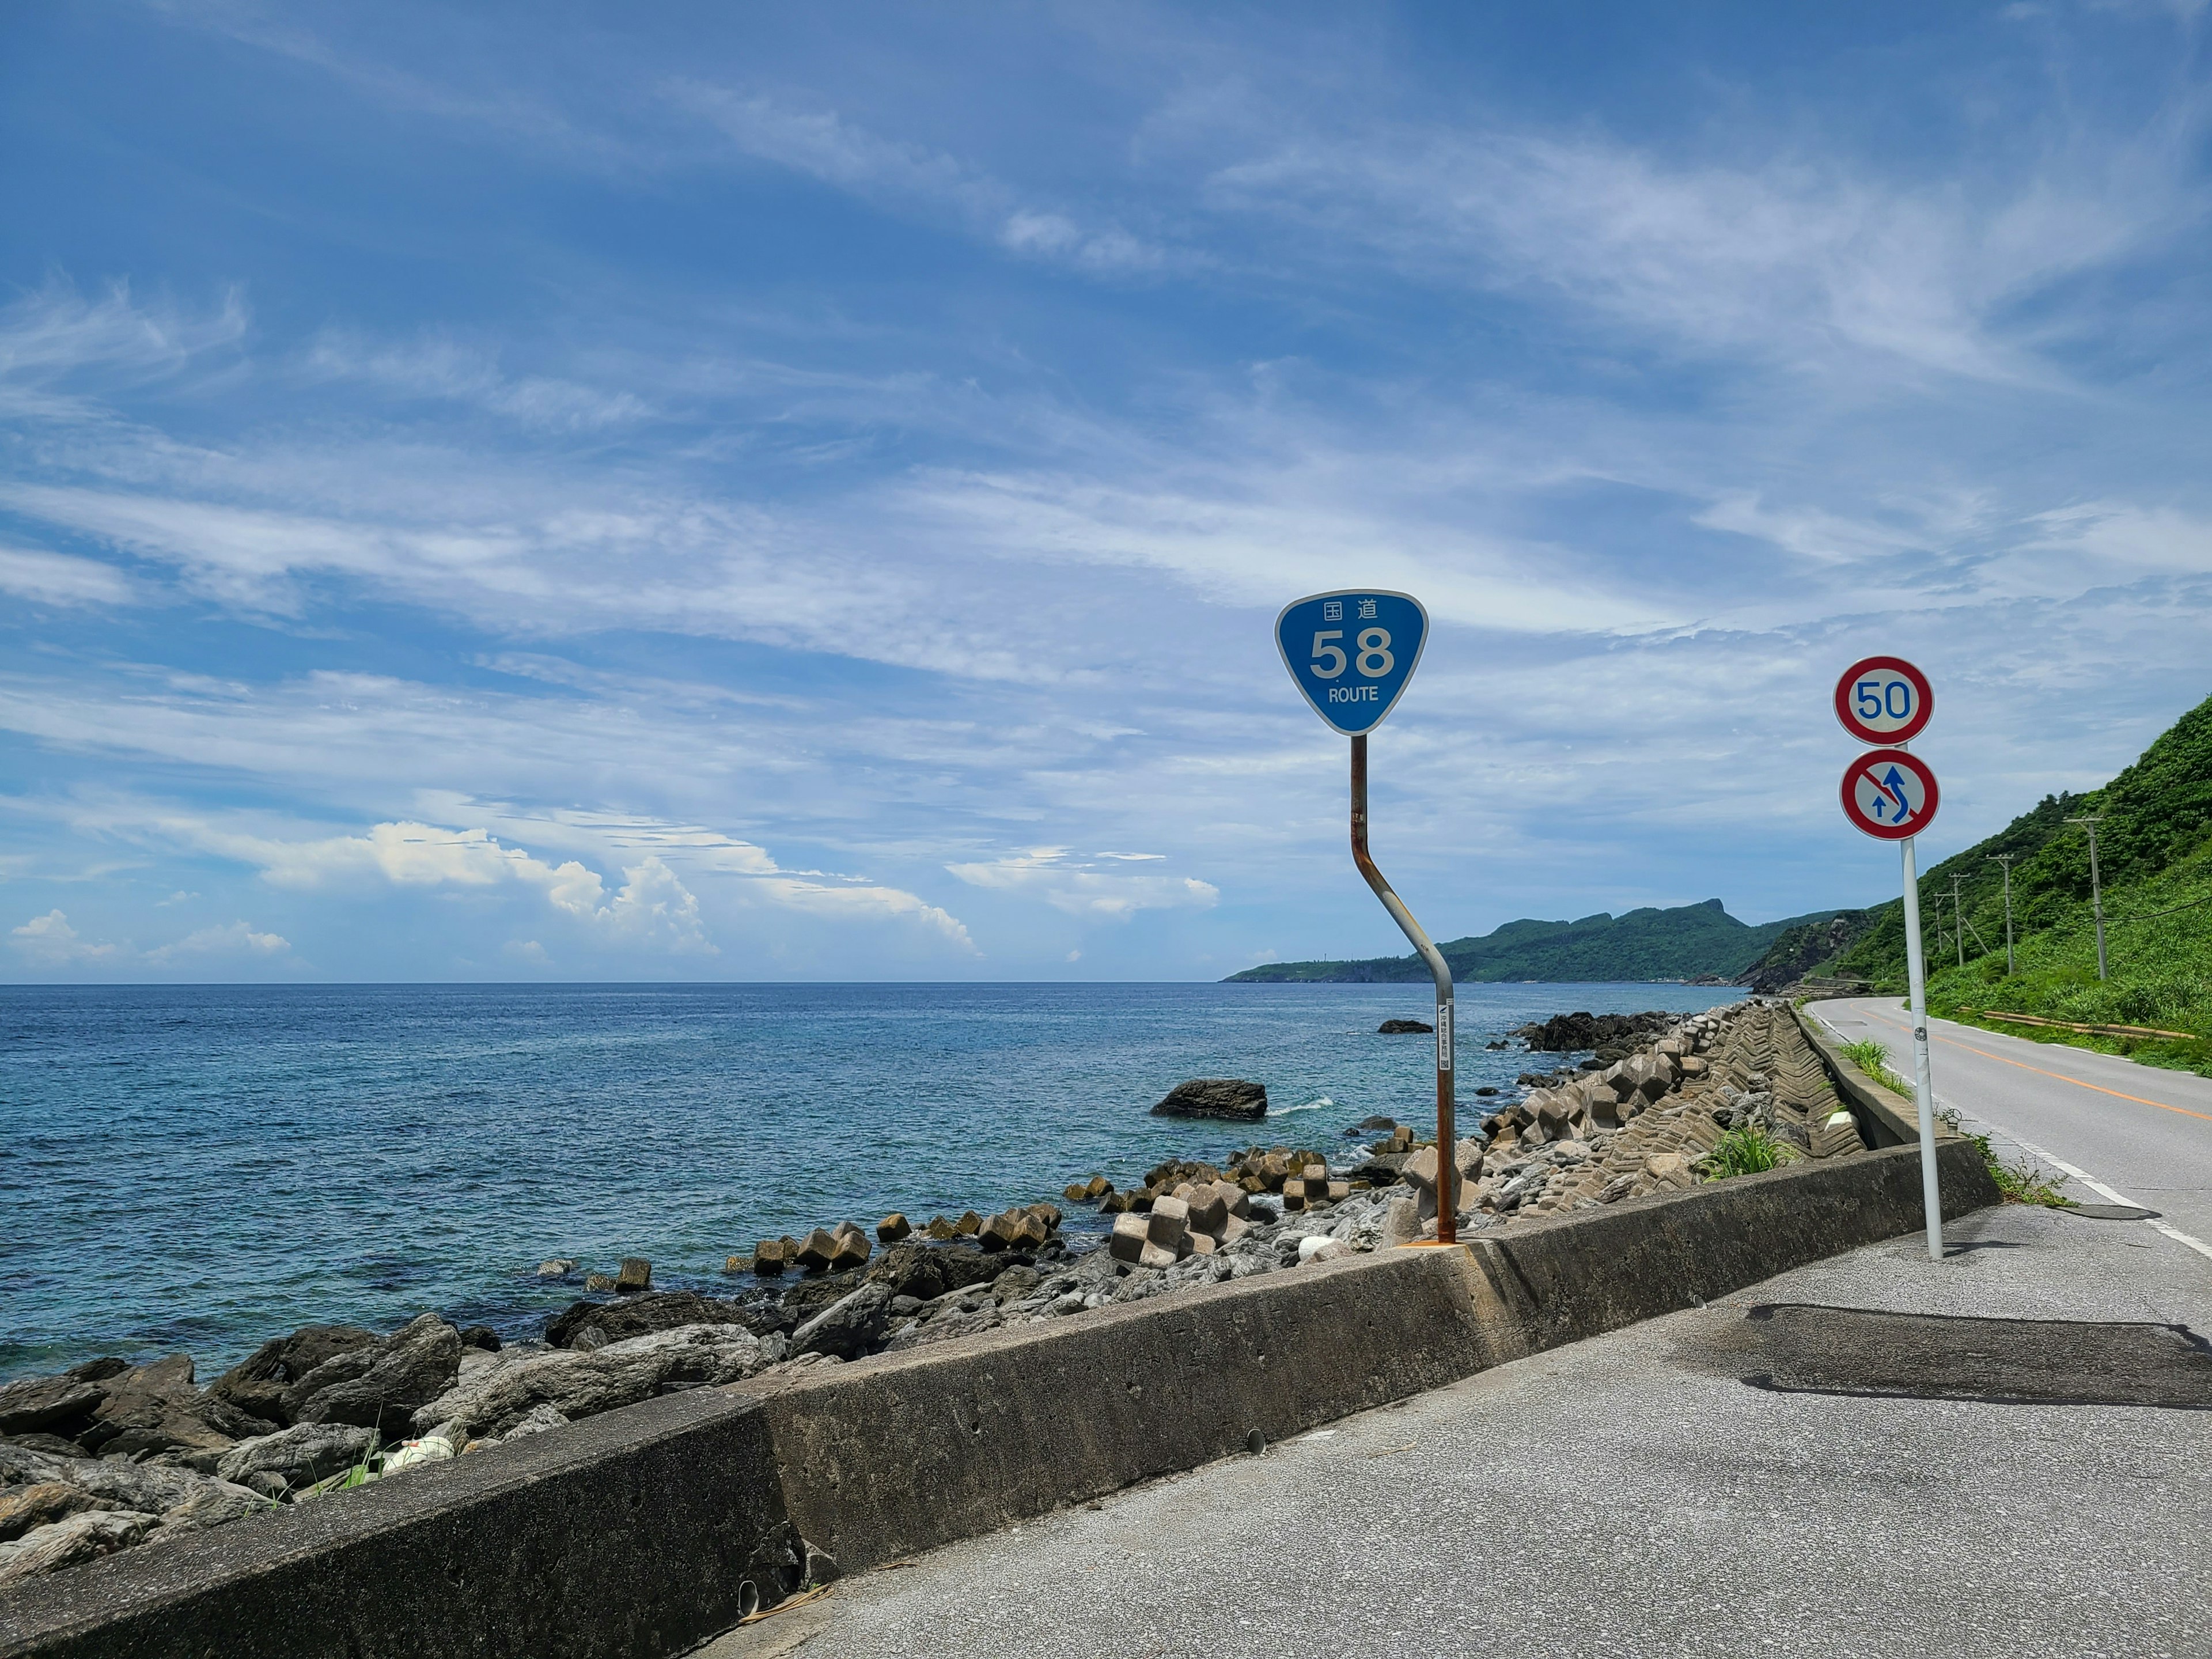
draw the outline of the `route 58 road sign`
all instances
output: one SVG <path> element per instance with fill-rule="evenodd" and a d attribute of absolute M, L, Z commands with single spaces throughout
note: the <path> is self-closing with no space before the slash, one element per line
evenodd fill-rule
<path fill-rule="evenodd" d="M 1428 623 L 1424 607 L 1409 594 L 1364 588 L 1319 594 L 1292 602 L 1279 616 L 1275 635 L 1287 670 L 1308 701 L 1333 729 L 1349 737 L 1365 734 L 1381 725 L 1409 682 L 1425 642 Z"/>

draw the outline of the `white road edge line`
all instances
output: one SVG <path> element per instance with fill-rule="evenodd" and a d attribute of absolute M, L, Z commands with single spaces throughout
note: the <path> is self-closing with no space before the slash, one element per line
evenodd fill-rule
<path fill-rule="evenodd" d="M 2029 1141 L 2011 1130 L 1975 1116 L 1974 1121 L 1985 1122 L 2032 1158 L 2051 1164 L 2065 1176 L 2076 1180 L 2117 1205 L 2136 1208 L 2150 1208 L 2128 1197 L 2073 1164 Z M 2212 1246 L 2157 1218 L 2146 1218 L 2146 1224 L 2212 1261 Z M 1970 1116 L 1938 1091 L 1935 1096 L 1938 1106 L 1959 1112 L 1962 1117 Z M 1841 1042 L 1842 1032 L 1823 1017 L 1815 1013 L 1814 1017 Z"/>

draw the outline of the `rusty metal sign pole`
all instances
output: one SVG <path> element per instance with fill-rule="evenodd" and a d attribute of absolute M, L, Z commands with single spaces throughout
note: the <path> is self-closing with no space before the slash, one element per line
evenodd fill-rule
<path fill-rule="evenodd" d="M 1436 1088 L 1437 1125 L 1437 1241 L 1443 1245 L 1456 1243 L 1456 1182 L 1454 1066 L 1454 987 L 1449 966 L 1375 864 L 1368 845 L 1367 775 L 1368 771 L 1367 738 L 1364 733 L 1351 738 L 1350 831 L 1352 853 L 1359 872 L 1431 970 L 1436 987 Z"/>

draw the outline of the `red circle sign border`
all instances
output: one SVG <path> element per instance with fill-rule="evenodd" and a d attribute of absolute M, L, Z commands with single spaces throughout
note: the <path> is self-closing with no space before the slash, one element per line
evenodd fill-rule
<path fill-rule="evenodd" d="M 1839 791 L 1844 814 L 1852 827 L 1874 838 L 1893 842 L 1903 841 L 1917 835 L 1936 814 L 1940 803 L 1940 786 L 1933 770 L 1923 759 L 1903 749 L 1891 747 L 1874 750 L 1857 756 L 1843 774 Z M 1857 810 L 1853 784 L 1863 771 L 1882 763 L 1899 764 L 1912 771 L 1926 783 L 1926 797 L 1921 810 L 1909 826 L 1881 825 L 1863 817 Z"/>
<path fill-rule="evenodd" d="M 1841 726 L 1858 741 L 1884 746 L 1898 746 L 1910 742 L 1925 728 L 1934 711 L 1932 687 L 1926 675 L 1917 665 L 1898 656 L 1881 654 L 1863 658 L 1850 666 L 1838 681 L 1833 697 L 1833 708 Z M 1876 669 L 1898 672 L 1912 682 L 1918 701 L 1918 715 L 1908 726 L 1889 732 L 1873 732 L 1855 722 L 1849 708 L 1849 694 L 1855 683 L 1865 674 Z"/>

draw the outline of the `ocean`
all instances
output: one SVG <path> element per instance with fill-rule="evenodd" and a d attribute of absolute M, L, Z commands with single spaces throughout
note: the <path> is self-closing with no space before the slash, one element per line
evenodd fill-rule
<path fill-rule="evenodd" d="M 206 1381 L 267 1338 L 315 1321 L 389 1328 L 424 1310 L 526 1337 L 578 1291 L 535 1278 L 540 1260 L 562 1255 L 611 1273 L 621 1255 L 649 1257 L 656 1286 L 727 1291 L 722 1261 L 763 1237 L 902 1210 L 915 1220 L 1050 1198 L 1096 1170 L 1123 1186 L 1168 1155 L 1216 1158 L 1249 1140 L 1340 1146 L 1344 1129 L 1372 1113 L 1433 1124 L 1432 1044 L 1375 1033 L 1383 1018 L 1430 1015 L 1426 986 L 1054 985 L 0 988 L 0 1380 L 113 1353 L 132 1360 L 190 1352 Z M 1471 1123 L 1479 1085 L 1510 1086 L 1531 1057 L 1483 1046 L 1521 1024 L 1571 1010 L 1702 1009 L 1741 993 L 1672 985 L 1459 986 L 1459 1097 Z M 1267 1085 L 1270 1119 L 1253 1128 L 1150 1117 L 1147 1109 L 1179 1080 L 1243 1076 Z M 1069 1229 L 1099 1224 L 1079 1208 Z"/>

